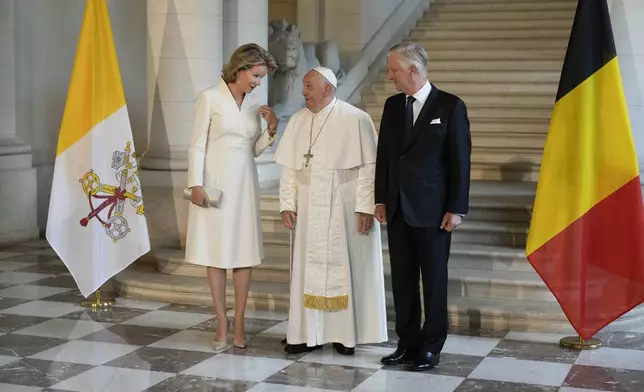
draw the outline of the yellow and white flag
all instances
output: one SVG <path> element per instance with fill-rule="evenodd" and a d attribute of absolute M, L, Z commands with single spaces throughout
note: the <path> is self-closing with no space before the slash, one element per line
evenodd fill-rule
<path fill-rule="evenodd" d="M 58 141 L 46 232 L 46 239 L 71 272 L 81 292 L 86 298 L 108 280 L 151 249 L 136 161 L 131 128 L 112 33 L 106 0 L 88 0 L 82 25 Z"/>

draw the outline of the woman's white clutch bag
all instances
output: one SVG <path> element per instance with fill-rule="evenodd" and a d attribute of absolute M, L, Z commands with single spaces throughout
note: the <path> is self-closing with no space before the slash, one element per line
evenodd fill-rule
<path fill-rule="evenodd" d="M 210 206 L 214 207 L 218 207 L 221 201 L 222 195 L 222 191 L 206 187 L 202 187 L 202 190 L 205 191 L 208 197 Z M 191 200 L 191 196 L 192 192 L 191 188 L 185 188 L 184 191 L 183 198 L 187 200 Z"/>

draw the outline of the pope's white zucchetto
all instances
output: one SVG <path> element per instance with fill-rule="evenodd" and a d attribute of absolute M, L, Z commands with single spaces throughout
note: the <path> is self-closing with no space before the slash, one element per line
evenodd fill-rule
<path fill-rule="evenodd" d="M 316 67 L 312 69 L 317 72 L 323 76 L 334 88 L 337 88 L 337 79 L 333 71 L 325 67 Z"/>

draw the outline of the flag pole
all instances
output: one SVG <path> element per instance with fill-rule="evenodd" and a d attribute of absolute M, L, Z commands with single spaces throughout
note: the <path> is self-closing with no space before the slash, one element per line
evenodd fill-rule
<path fill-rule="evenodd" d="M 599 348 L 602 344 L 600 340 L 593 338 L 588 340 L 584 340 L 580 335 L 576 336 L 571 336 L 565 337 L 560 340 L 560 346 L 567 348 L 579 350 L 593 350 Z M 582 264 L 580 281 L 587 282 L 587 265 Z M 586 298 L 586 285 L 582 284 L 580 288 L 580 298 Z M 586 318 L 585 317 L 586 311 L 586 305 L 581 308 L 582 319 Z"/>
<path fill-rule="evenodd" d="M 115 302 L 115 298 L 106 298 L 102 297 L 100 288 L 95 291 L 94 299 L 88 299 L 81 301 L 81 306 L 86 307 L 84 308 L 89 308 L 95 311 L 98 310 L 105 310 L 110 308 Z"/>

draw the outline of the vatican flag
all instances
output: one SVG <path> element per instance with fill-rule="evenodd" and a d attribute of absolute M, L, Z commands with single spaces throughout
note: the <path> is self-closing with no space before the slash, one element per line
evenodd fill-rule
<path fill-rule="evenodd" d="M 106 0 L 88 0 L 82 25 L 58 141 L 46 232 L 46 239 L 71 272 L 81 292 L 86 298 L 108 280 L 150 250 L 149 238 L 135 156 L 132 135 L 112 33 Z"/>

